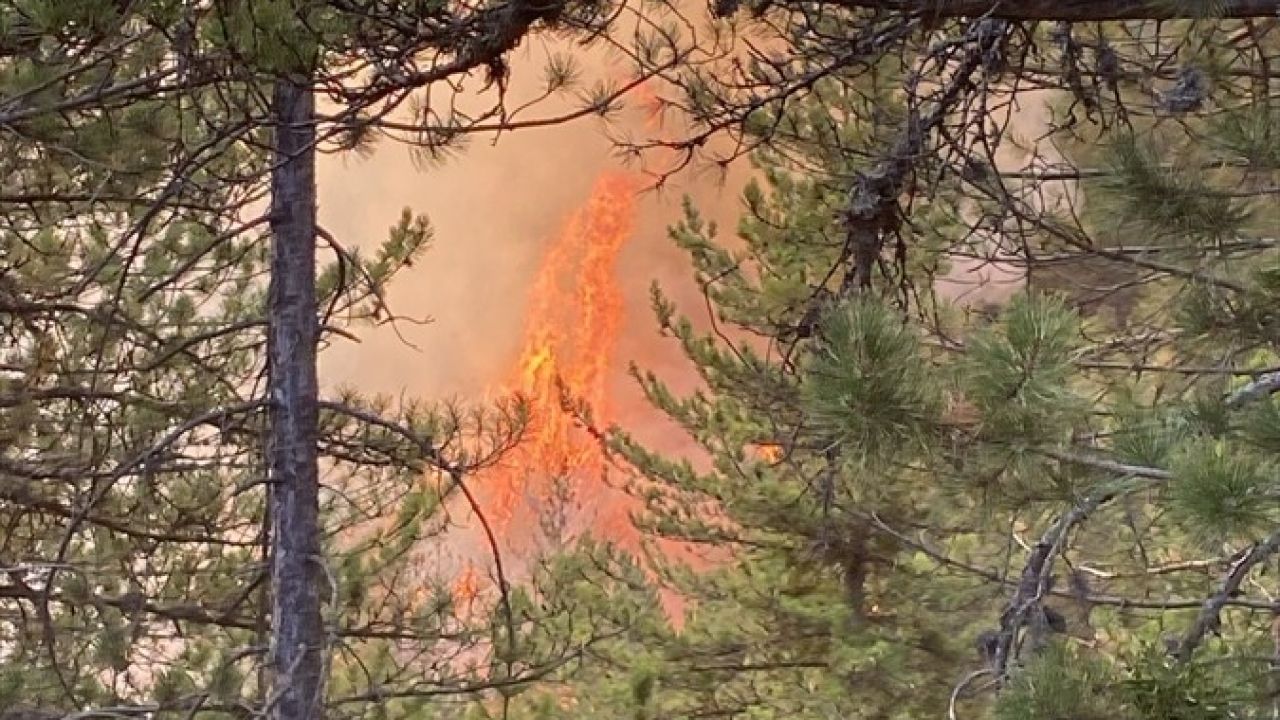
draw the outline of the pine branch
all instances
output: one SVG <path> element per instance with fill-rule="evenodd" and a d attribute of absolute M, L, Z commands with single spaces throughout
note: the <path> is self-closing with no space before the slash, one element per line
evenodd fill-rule
<path fill-rule="evenodd" d="M 403 436 L 418 447 L 423 457 L 448 475 L 452 483 L 451 489 L 456 488 L 462 493 L 481 526 L 493 561 L 498 582 L 500 599 L 509 640 L 513 647 L 516 643 L 515 615 L 510 596 L 511 588 L 504 566 L 503 557 L 496 534 L 483 508 L 466 483 L 463 468 L 446 460 L 428 437 L 422 437 L 403 425 L 389 421 L 375 414 L 330 401 L 319 401 L 319 407 L 344 414 Z"/>
<path fill-rule="evenodd" d="M 381 84 L 377 87 L 355 91 L 345 94 L 351 106 L 350 115 L 354 117 L 358 109 L 370 106 L 396 93 L 420 88 L 456 75 L 496 63 L 517 46 L 536 21 L 552 19 L 564 10 L 569 0 L 511 0 L 476 12 L 463 29 L 471 31 L 455 38 L 458 48 L 452 60 L 425 70 L 388 77 L 380 77 Z"/>
<path fill-rule="evenodd" d="M 60 593 L 47 593 L 43 590 L 21 585 L 0 585 L 0 599 L 18 600 L 76 607 L 87 605 L 113 608 L 128 614 L 138 612 L 146 613 L 164 621 L 239 630 L 256 630 L 259 626 L 257 617 L 230 614 L 194 603 L 159 603 L 134 594 L 115 595 L 97 594 L 72 598 Z M 438 640 L 457 640 L 468 635 L 464 633 L 457 635 L 443 632 L 428 634 L 410 631 L 395 625 L 370 623 L 340 627 L 333 632 L 337 637 L 345 639 L 384 640 L 427 642 Z"/>
<path fill-rule="evenodd" d="M 1000 680 L 1006 677 L 1009 664 L 1015 652 L 1015 644 L 1020 631 L 1049 589 L 1048 585 L 1056 555 L 1060 553 L 1071 529 L 1084 520 L 1094 511 L 1117 495 L 1114 490 L 1108 488 L 1090 494 L 1060 518 L 1041 538 L 1032 549 L 1031 555 L 1024 566 L 1015 593 L 1002 614 L 992 666 L 993 671 Z"/>
<path fill-rule="evenodd" d="M 191 532 L 182 532 L 176 527 L 166 531 L 136 526 L 117 518 L 90 512 L 83 513 L 54 500 L 35 496 L 22 485 L 11 487 L 0 486 L 0 500 L 10 503 L 12 507 L 105 528 L 125 536 L 141 540 L 232 547 L 251 547 L 259 544 L 251 540 L 243 540 Z"/>
<path fill-rule="evenodd" d="M 849 191 L 844 220 L 848 234 L 846 250 L 854 265 L 853 271 L 847 278 L 844 290 L 869 287 L 873 268 L 880 256 L 886 234 L 892 231 L 900 221 L 898 199 L 906 189 L 917 161 L 932 134 L 974 86 L 973 77 L 1003 40 L 1008 29 L 1004 22 L 983 20 L 972 24 L 961 41 L 972 45 L 947 84 L 935 101 L 932 110 L 923 116 L 913 110 L 906 128 L 884 158 L 868 173 L 858 173 Z"/>
<path fill-rule="evenodd" d="M 394 699 L 421 699 L 479 694 L 492 690 L 509 692 L 513 689 L 529 685 L 551 677 L 554 672 L 582 658 L 592 646 L 621 635 L 623 631 L 614 631 L 589 639 L 580 646 L 545 664 L 524 667 L 509 677 L 481 680 L 471 683 L 461 683 L 455 686 L 437 685 L 422 687 L 412 687 L 399 690 L 380 690 L 335 698 L 328 701 L 327 706 L 334 707 L 355 704 L 381 703 Z"/>
<path fill-rule="evenodd" d="M 318 404 L 319 408 L 351 417 L 357 421 L 383 429 L 406 439 L 419 453 L 421 458 L 437 469 L 447 474 L 455 483 L 461 480 L 463 473 L 463 468 L 455 463 L 448 461 L 434 444 L 430 436 L 423 435 L 402 424 L 386 419 L 375 413 L 334 401 L 321 400 Z"/>
<path fill-rule="evenodd" d="M 847 508 L 842 509 L 867 521 L 871 528 L 890 537 L 905 546 L 923 553 L 938 564 L 989 582 L 1006 586 L 1016 586 L 1019 581 L 1010 579 L 996 570 L 977 566 L 954 558 L 923 541 L 914 539 L 904 533 L 893 528 L 873 513 L 867 513 Z M 1129 609 L 1164 610 L 1189 609 L 1203 606 L 1203 599 L 1183 597 L 1166 597 L 1161 599 L 1089 593 L 1084 595 L 1073 589 L 1062 589 L 1048 588 L 1046 594 L 1055 597 L 1080 601 L 1088 604 Z M 1190 561 L 1190 562 L 1152 568 L 1148 574 L 1162 574 L 1208 566 L 1212 562 L 1219 565 L 1222 561 Z M 1258 610 L 1274 609 L 1275 605 L 1269 601 L 1228 598 L 1222 606 Z"/>
<path fill-rule="evenodd" d="M 1225 403 L 1229 409 L 1237 409 L 1252 402 L 1262 399 L 1280 391 L 1280 372 L 1272 372 L 1257 378 L 1238 390 L 1234 391 L 1226 398 Z"/>
<path fill-rule="evenodd" d="M 1123 463 L 1103 458 L 1095 457 L 1071 451 L 1063 451 L 1045 450 L 1042 454 L 1057 461 L 1089 467 L 1122 476 L 1139 477 L 1154 480 L 1167 480 L 1172 479 L 1172 473 L 1165 469 Z"/>
<path fill-rule="evenodd" d="M 1221 590 L 1204 601 L 1200 614 L 1181 640 L 1174 654 L 1179 662 L 1187 662 L 1208 633 L 1216 631 L 1220 625 L 1221 610 L 1238 590 L 1244 579 L 1253 568 L 1280 550 L 1280 530 L 1276 530 L 1265 540 L 1254 545 L 1233 564 L 1223 580 Z"/>

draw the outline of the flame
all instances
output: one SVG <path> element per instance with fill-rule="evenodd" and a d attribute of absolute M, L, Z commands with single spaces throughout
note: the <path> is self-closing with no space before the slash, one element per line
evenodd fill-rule
<path fill-rule="evenodd" d="M 503 394 L 519 394 L 528 405 L 530 424 L 520 444 L 500 464 L 484 471 L 481 481 L 487 496 L 485 511 L 495 530 L 509 542 L 526 540 L 510 527 L 524 498 L 536 504 L 547 500 L 557 479 L 569 481 L 576 494 L 603 479 L 607 462 L 599 443 L 563 407 L 564 393 L 591 408 L 594 420 L 609 421 L 611 410 L 608 393 L 611 362 L 623 319 L 623 299 L 614 274 L 619 253 L 634 231 L 636 182 L 628 175 L 607 173 L 598 179 L 586 204 L 571 216 L 548 250 L 534 280 L 530 295 L 521 352 L 509 378 L 502 385 Z M 593 528 L 598 531 L 621 530 L 616 528 Z"/>
<path fill-rule="evenodd" d="M 512 559 L 505 550 L 521 551 L 545 529 L 532 521 L 550 503 L 573 503 L 566 513 L 579 528 L 630 552 L 640 550 L 645 540 L 630 519 L 636 500 L 605 483 L 609 461 L 598 439 L 566 409 L 566 398 L 590 410 L 594 426 L 604 426 L 617 419 L 608 384 L 615 375 L 613 361 L 626 310 L 616 274 L 618 257 L 635 230 L 637 193 L 645 179 L 631 174 L 605 172 L 597 180 L 586 203 L 568 217 L 561 232 L 553 239 L 536 273 L 529 295 L 520 352 L 507 377 L 492 388 L 499 395 L 519 394 L 526 402 L 530 421 L 519 444 L 475 478 L 482 512 L 499 542 L 504 561 Z M 484 581 L 475 564 L 494 562 L 494 558 L 468 560 L 452 590 L 460 606 L 470 607 L 480 598 L 493 599 L 494 584 Z M 662 103 L 651 82 L 637 88 L 650 132 L 660 127 Z M 706 566 L 707 558 L 692 555 L 678 540 L 656 539 L 656 546 L 666 557 L 681 558 L 695 567 Z M 682 624 L 684 600 L 664 588 L 661 603 L 677 627 Z M 766 457 L 781 458 L 781 448 L 765 449 Z M 570 498 L 560 493 L 567 486 Z"/>
<path fill-rule="evenodd" d="M 757 456 L 763 461 L 771 464 L 775 464 L 781 461 L 784 455 L 784 451 L 781 445 L 773 443 L 761 443 L 755 447 Z"/>
<path fill-rule="evenodd" d="M 608 461 L 599 441 L 564 407 L 567 399 L 590 410 L 594 424 L 603 425 L 615 419 L 609 391 L 615 347 L 623 325 L 624 303 L 616 275 L 617 257 L 635 230 L 637 191 L 642 187 L 640 177 L 607 171 L 597 179 L 585 204 L 569 216 L 546 252 L 534 278 L 527 303 L 521 350 L 507 377 L 493 388 L 499 396 L 519 395 L 526 402 L 530 420 L 520 443 L 497 463 L 482 470 L 476 480 L 482 512 L 501 544 L 515 551 L 540 536 L 539 510 L 560 510 L 550 503 L 573 503 L 567 518 L 599 537 L 632 548 L 639 546 L 639 533 L 630 521 L 631 501 L 623 494 L 611 492 L 604 480 Z M 469 604 L 494 589 L 482 581 L 473 561 L 467 563 L 452 590 L 460 604 Z M 656 123 L 657 98 L 646 84 L 643 89 L 651 125 Z M 583 514 L 584 507 L 594 504 L 593 513 Z"/>
<path fill-rule="evenodd" d="M 482 589 L 477 570 L 474 566 L 468 565 L 463 570 L 453 584 L 452 593 L 456 603 L 460 608 L 464 608 L 469 611 L 472 607 L 480 594 Z"/>

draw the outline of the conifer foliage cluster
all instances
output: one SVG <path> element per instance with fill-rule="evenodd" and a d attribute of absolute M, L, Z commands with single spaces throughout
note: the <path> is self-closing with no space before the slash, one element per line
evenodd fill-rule
<path fill-rule="evenodd" d="M 1280 3 L 1267 0 L 999 2 L 727 0 L 704 11 L 662 2 L 341 0 L 12 0 L 0 9 L 0 720 L 72 718 L 930 718 L 1186 720 L 1278 717 L 1280 703 L 1280 324 Z M 654 543 L 690 551 L 630 558 L 598 537 L 546 557 L 524 577 L 507 577 L 494 544 L 495 592 L 477 613 L 422 567 L 423 549 L 439 542 L 450 504 L 475 505 L 474 472 L 518 441 L 530 418 L 519 400 L 475 410 L 321 392 L 316 353 L 367 323 L 399 323 L 387 287 L 428 249 L 431 224 L 406 212 L 375 251 L 363 253 L 316 223 L 315 156 L 393 140 L 439 160 L 471 135 L 611 115 L 627 89 L 648 78 L 674 123 L 617 143 L 659 180 L 703 165 L 753 164 L 736 227 L 717 228 L 690 202 L 669 237 L 684 252 L 706 305 L 684 308 L 654 286 L 654 322 L 700 381 L 688 395 L 643 366 L 632 372 L 649 401 L 689 436 L 686 453 L 657 453 L 619 427 L 598 434 L 640 505 L 635 521 Z M 546 93 L 575 92 L 580 110 L 538 118 L 505 104 L 513 50 L 541 36 L 603 46 L 632 65 L 633 83 L 580 89 L 572 60 L 557 56 L 545 73 Z M 487 111 L 453 100 L 479 83 Z"/>
<path fill-rule="evenodd" d="M 870 2 L 740 8 L 773 21 L 764 33 L 789 54 L 761 53 L 730 71 L 709 65 L 670 79 L 684 93 L 671 100 L 695 117 L 694 140 L 660 141 L 683 159 L 722 161 L 748 150 L 758 172 L 737 228 L 717 229 L 691 207 L 670 237 L 687 252 L 710 311 L 708 319 L 653 292 L 658 322 L 698 371 L 702 388 L 684 397 L 641 368 L 635 373 L 653 404 L 689 431 L 699 447 L 686 458 L 659 457 L 619 430 L 613 445 L 635 468 L 649 533 L 718 550 L 727 559 L 708 572 L 663 566 L 661 580 L 691 600 L 685 624 L 668 638 L 638 641 L 652 652 L 632 708 L 639 717 L 1262 718 L 1280 712 L 1280 492 L 1268 430 L 1280 385 L 1267 312 L 1280 218 L 1274 145 L 1280 126 L 1272 58 L 1280 47 L 1275 18 L 1231 19 L 1232 3 L 1095 3 L 1096 17 L 1025 19 L 1013 5 L 991 4 L 984 17 L 949 16 L 956 4 L 922 3 L 906 18 Z M 712 130 L 735 137 L 727 152 L 696 140 Z M 1063 3 L 1061 13 L 1083 13 L 1091 3 Z M 1137 15 L 1111 16 L 1123 4 Z"/>

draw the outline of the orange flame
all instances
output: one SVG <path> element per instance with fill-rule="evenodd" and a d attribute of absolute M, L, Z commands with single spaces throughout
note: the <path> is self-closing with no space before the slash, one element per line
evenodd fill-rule
<path fill-rule="evenodd" d="M 775 464 L 781 461 L 784 455 L 784 451 L 782 445 L 771 443 L 763 443 L 756 446 L 755 450 L 759 458 L 763 461 L 771 464 Z"/>
<path fill-rule="evenodd" d="M 530 424 L 520 444 L 500 465 L 485 471 L 482 481 L 488 501 L 484 510 L 508 542 L 526 539 L 508 536 L 522 496 L 537 502 L 546 500 L 557 477 L 577 486 L 597 482 L 605 473 L 605 457 L 597 441 L 563 409 L 561 389 L 590 408 L 595 418 L 607 421 L 610 415 L 607 387 L 612 356 L 623 318 L 623 300 L 615 278 L 617 256 L 633 232 L 637 183 L 623 174 L 605 174 L 598 180 L 585 206 L 573 214 L 546 254 L 532 286 L 521 353 L 511 376 L 504 384 L 504 392 L 520 394 L 528 404 Z"/>
<path fill-rule="evenodd" d="M 605 481 L 609 461 L 597 439 L 565 407 L 565 397 L 591 410 L 593 425 L 606 425 L 617 417 L 609 395 L 613 356 L 624 318 L 623 296 L 615 274 L 619 255 L 635 229 L 637 193 L 644 178 L 629 174 L 606 172 L 597 180 L 586 203 L 568 218 L 561 232 L 551 243 L 535 276 L 528 300 L 520 353 L 507 378 L 494 388 L 502 395 L 519 394 L 526 401 L 530 421 L 519 444 L 474 479 L 481 509 L 500 544 L 512 550 L 542 538 L 538 510 L 565 510 L 579 528 L 628 550 L 638 550 L 644 539 L 631 521 L 635 499 L 610 489 Z M 491 599 L 494 588 L 482 580 L 473 562 L 467 563 L 452 589 L 457 602 L 468 607 L 482 596 Z M 646 124 L 651 131 L 659 125 L 661 102 L 649 82 L 637 89 L 648 116 Z M 676 622 L 683 612 L 683 600 L 664 590 L 663 605 Z M 657 543 L 666 552 L 701 565 L 673 540 Z M 574 508 L 539 507 L 569 500 Z M 567 486 L 569 498 L 559 492 Z"/>
<path fill-rule="evenodd" d="M 454 599 L 457 604 L 469 610 L 481 593 L 481 584 L 477 571 L 474 566 L 466 566 L 455 581 L 452 590 Z"/>

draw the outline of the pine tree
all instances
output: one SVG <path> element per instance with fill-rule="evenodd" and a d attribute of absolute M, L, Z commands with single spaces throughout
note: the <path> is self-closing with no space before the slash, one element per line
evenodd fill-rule
<path fill-rule="evenodd" d="M 473 413 L 447 407 L 398 406 L 353 394 L 321 399 L 314 383 L 315 350 L 352 323 L 394 321 L 385 302 L 385 283 L 424 250 L 430 225 L 406 214 L 378 253 L 363 257 L 314 224 L 314 151 L 363 147 L 377 132 L 400 133 L 436 156 L 481 125 L 475 118 L 430 107 L 406 121 L 388 117 L 433 83 L 483 70 L 495 91 L 499 116 L 508 77 L 504 57 L 525 35 L 548 25 L 591 30 L 609 19 L 596 4 L 448 6 L 417 2 L 221 2 L 205 3 L 19 2 L 0 9 L 0 122 L 5 126 L 4 252 L 0 259 L 0 311 L 4 325 L 0 474 L 5 532 L 0 558 L 0 717 L 269 715 L 287 718 L 372 713 L 430 716 L 430 698 L 508 693 L 579 649 L 537 639 L 549 622 L 511 589 L 492 617 L 465 620 L 442 581 L 419 577 L 414 551 L 443 520 L 441 507 L 465 488 L 472 466 L 517 437 L 525 419 L 518 406 Z M 585 113 L 611 110 L 615 90 L 588 93 Z M 337 258 L 316 273 L 317 240 Z M 321 115 L 313 106 L 321 92 L 338 107 Z M 493 659 L 491 668 L 459 661 L 468 653 Z"/>
<path fill-rule="evenodd" d="M 178 21 L 158 5 L 136 5 L 131 34 L 112 35 L 121 19 L 103 4 L 58 4 L 17 13 L 24 30 L 41 38 L 40 47 L 3 64 L 8 116 L 0 299 L 4 338 L 2 491 L 4 522 L 0 713 L 32 711 L 36 717 L 61 717 L 64 711 L 111 707 L 116 714 L 192 712 L 197 701 L 212 712 L 234 713 L 260 696 L 251 678 L 268 627 L 263 598 L 263 404 L 254 385 L 264 367 L 264 220 L 245 220 L 261 188 L 233 178 L 263 176 L 270 160 L 245 142 L 226 106 L 244 100 L 247 88 L 227 82 L 121 97 L 126 88 L 167 72 L 165 30 Z M 396 499 L 422 494 L 416 474 L 402 472 L 421 451 L 342 417 L 327 417 L 323 444 L 339 460 L 354 438 L 362 438 L 362 474 L 383 486 L 385 504 L 324 502 L 331 533 L 356 527 L 367 513 L 386 515 Z M 334 318 L 369 319 L 391 274 L 422 251 L 431 234 L 424 221 L 406 216 L 377 255 L 330 264 L 322 276 L 320 300 Z M 354 615 L 337 632 L 353 637 L 391 633 L 377 618 Z M 350 580 L 373 583 L 379 575 L 371 570 Z M 110 56 L 93 56 L 103 44 L 113 47 Z M 68 50 L 83 46 L 84 54 L 71 60 Z"/>
<path fill-rule="evenodd" d="M 948 385 L 943 381 L 948 358 L 882 296 L 839 298 L 847 279 L 829 272 L 844 252 L 837 213 L 846 201 L 841 179 L 858 170 L 864 158 L 891 141 L 898 109 L 889 94 L 874 94 L 893 76 L 886 66 L 882 74 L 818 88 L 822 98 L 790 110 L 779 129 L 789 137 L 811 139 L 784 152 L 756 154 L 763 185 L 752 184 L 745 193 L 746 210 L 733 240 L 726 240 L 690 206 L 671 237 L 690 254 L 700 284 L 714 308 L 713 329 L 697 329 L 656 289 L 654 303 L 664 330 L 676 338 L 706 386 L 693 397 L 676 397 L 652 374 L 638 375 L 651 401 L 690 432 L 707 461 L 661 458 L 619 435 L 619 449 L 645 477 L 636 487 L 648 497 L 647 531 L 719 550 L 721 565 L 705 572 L 666 566 L 661 578 L 694 606 L 683 626 L 654 657 L 654 686 L 645 717 L 929 717 L 946 711 L 945 692 L 959 668 L 972 659 L 971 640 L 991 600 L 991 590 L 969 578 L 940 576 L 926 549 L 949 547 L 975 505 L 953 482 L 935 477 L 939 447 L 947 438 Z M 934 537 L 915 540 L 908 528 L 928 527 Z M 905 242 L 936 243 L 937 237 L 921 232 Z M 874 105 L 884 114 L 874 119 L 858 110 Z M 829 122 L 844 113 L 852 119 L 843 125 Z M 919 258 L 922 272 L 938 259 Z"/>
<path fill-rule="evenodd" d="M 671 78 L 694 124 L 688 136 L 649 144 L 721 161 L 752 148 L 766 189 L 749 188 L 736 238 L 724 239 L 691 208 L 672 236 L 688 252 L 712 312 L 700 326 L 655 292 L 660 325 L 675 337 L 704 384 L 693 396 L 677 396 L 656 376 L 638 375 L 653 404 L 686 429 L 698 449 L 689 459 L 657 456 L 618 432 L 614 447 L 637 469 L 647 531 L 717 551 L 711 570 L 662 565 L 661 579 L 692 606 L 680 631 L 644 638 L 617 658 L 637 658 L 634 678 L 595 678 L 604 689 L 632 684 L 612 712 L 640 717 L 845 717 L 1154 718 L 1269 717 L 1276 711 L 1275 569 L 1280 521 L 1269 427 L 1277 384 L 1270 313 L 1276 212 L 1276 25 L 1265 6 L 1237 3 L 1001 5 L 986 19 L 958 4 L 820 3 L 812 7 L 758 5 L 775 53 L 754 63 L 708 64 Z M 994 263 L 1020 279 L 1009 301 L 969 307 L 948 300 L 939 279 L 973 264 Z M 1024 165 L 1003 156 L 1020 135 L 1049 138 Z M 920 16 L 852 10 L 889 5 L 920 9 Z M 726 157 L 708 140 L 721 132 L 736 134 Z M 1016 113 L 1048 102 L 1047 120 Z"/>

